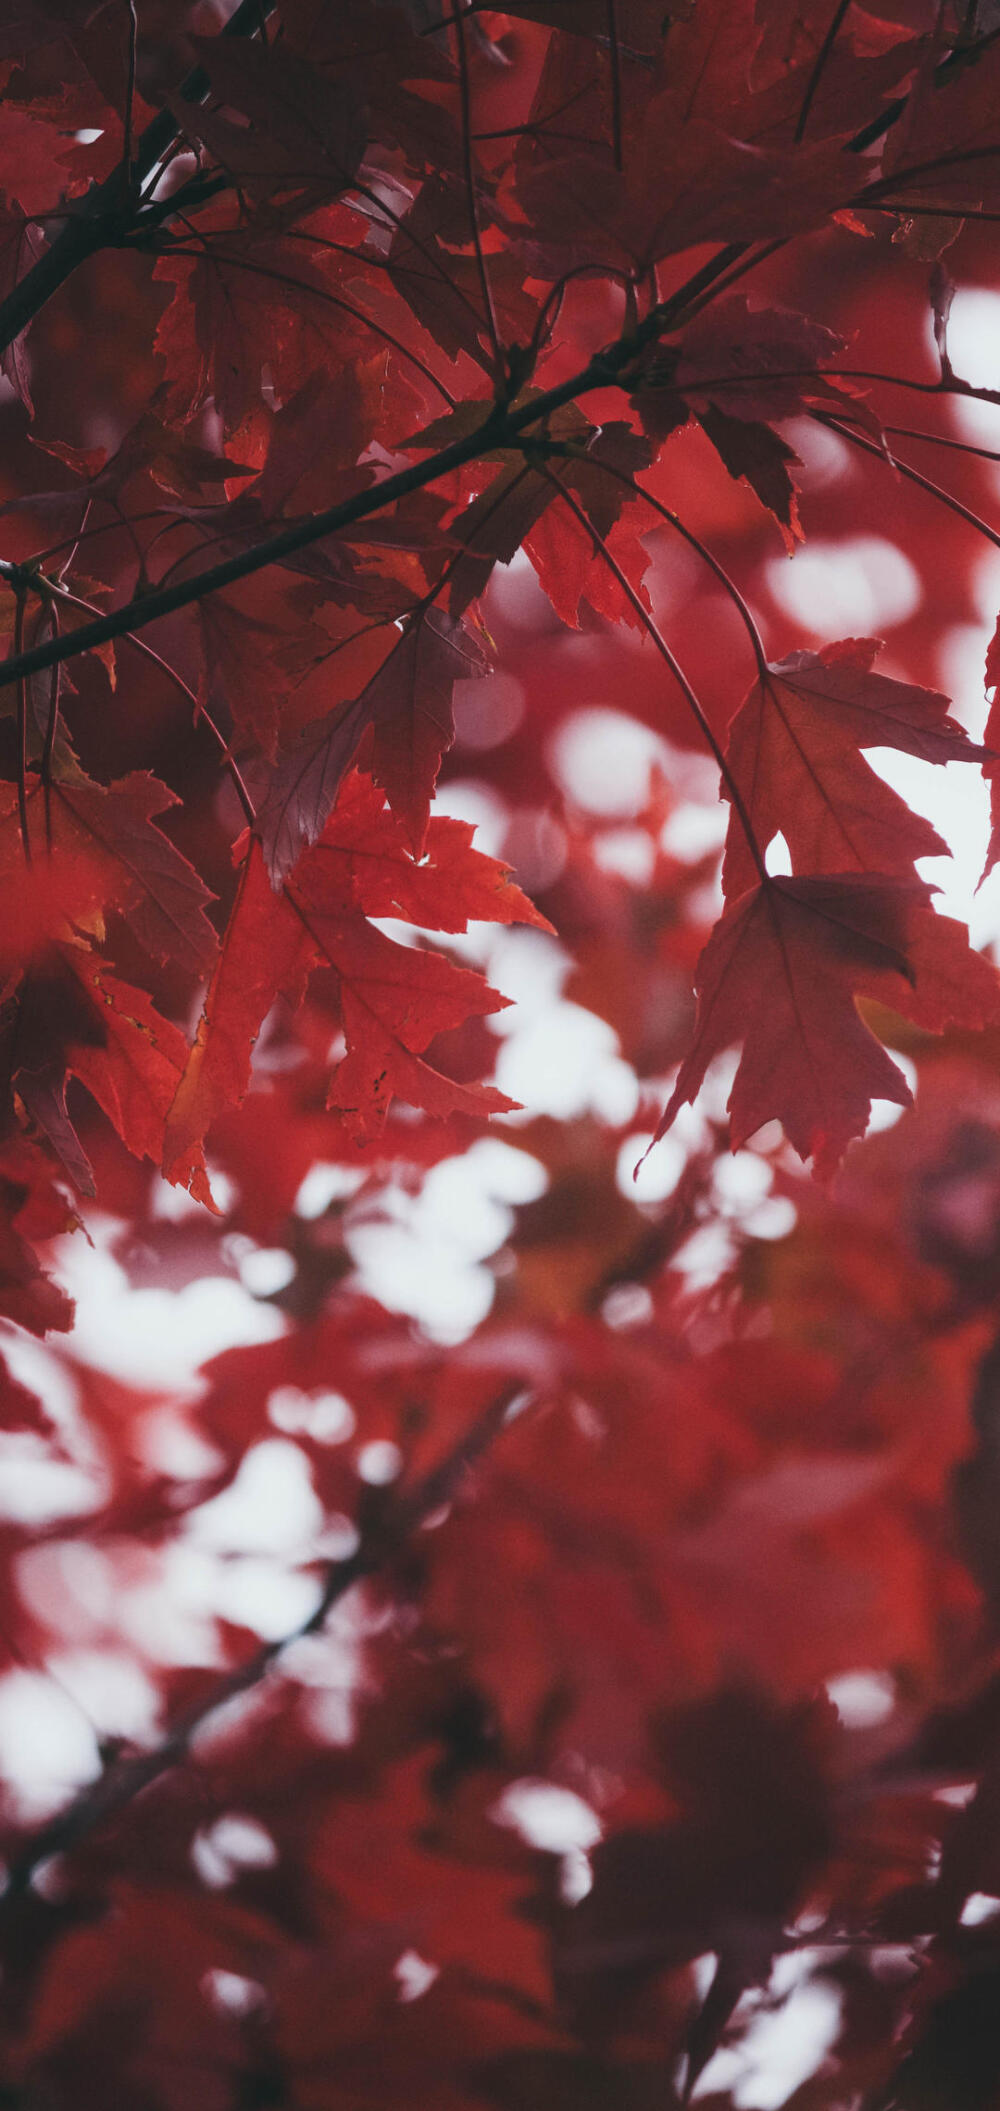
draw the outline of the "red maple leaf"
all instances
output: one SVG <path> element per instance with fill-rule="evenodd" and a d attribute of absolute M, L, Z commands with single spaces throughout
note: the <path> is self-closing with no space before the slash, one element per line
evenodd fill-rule
<path fill-rule="evenodd" d="M 795 652 L 760 675 L 732 722 L 726 758 L 762 850 L 779 830 L 785 835 L 795 873 L 864 871 L 907 874 L 916 858 L 942 853 L 946 847 L 930 823 L 913 813 L 861 756 L 864 748 L 891 747 L 925 761 L 982 760 L 984 753 L 949 714 L 947 696 L 873 672 L 877 640 L 847 640 L 815 652 Z M 743 825 L 734 814 L 728 831 L 724 869 L 725 891 L 732 900 L 754 881 L 755 868 Z"/>

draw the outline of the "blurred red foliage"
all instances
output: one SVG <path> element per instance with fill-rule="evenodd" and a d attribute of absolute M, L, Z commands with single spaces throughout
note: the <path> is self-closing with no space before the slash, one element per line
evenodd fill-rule
<path fill-rule="evenodd" d="M 994 9 L 925 0 L 520 0 L 503 12 L 468 0 L 243 0 L 227 21 L 215 0 L 27 0 L 1 25 L 0 922 L 2 1435 L 0 2100 L 33 2111 L 475 2111 L 663 2111 L 689 2094 L 728 2108 L 768 2007 L 824 1990 L 829 2042 L 804 2048 L 794 2111 L 986 2111 L 1000 2101 L 1000 1087 L 1000 983 L 914 867 L 946 846 L 864 755 L 963 765 L 997 791 L 998 704 L 976 739 L 946 672 L 983 619 L 998 456 L 969 436 L 1000 394 L 965 378 L 949 327 L 956 292 L 994 288 L 1000 192 L 1000 37 Z M 186 1394 L 113 1377 L 81 1349 L 60 1271 L 89 1226 L 139 1286 L 183 1287 L 274 1262 L 271 1340 L 225 1349 Z M 209 1544 L 240 1566 L 207 1506 L 273 1471 L 278 1441 L 307 1489 L 315 1524 L 291 1545 L 272 1484 L 274 1618 L 238 1589 L 185 1626 L 179 1577 Z M 504 976 L 565 995 L 561 1031 L 613 1052 L 609 1084 L 575 1116 L 515 1107 L 503 1058 Z M 427 1198 L 451 1196 L 459 1254 L 466 1178 L 493 1211 L 476 1252 L 485 1318 L 441 1322 L 379 1280 L 378 1239 L 407 1224 L 418 1271 L 436 1268 Z M 147 1700 L 144 1728 L 95 1705 L 76 1772 L 35 1784 L 17 1725 L 30 1688 L 124 1661 Z M 826 619 L 850 561 L 876 607 L 885 561 L 904 579 L 884 648 Z M 778 571 L 802 545 L 825 556 L 812 600 Z M 705 825 L 706 771 L 719 773 L 724 826 Z M 682 1115 L 637 1185 L 622 1173 Z M 865 1138 L 873 1098 L 908 1111 Z"/>

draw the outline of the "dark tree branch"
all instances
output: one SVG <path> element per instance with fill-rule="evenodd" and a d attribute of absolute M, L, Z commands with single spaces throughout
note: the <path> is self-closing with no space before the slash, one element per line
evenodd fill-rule
<path fill-rule="evenodd" d="M 278 533 L 190 578 L 136 597 L 121 608 L 29 652 L 17 654 L 0 664 L 0 687 L 135 631 L 294 554 L 368 517 L 493 449 L 519 446 L 520 434 L 589 390 L 614 385 L 640 352 L 681 319 L 689 304 L 727 271 L 742 247 L 732 243 L 696 272 L 683 288 L 654 308 L 635 329 L 592 357 L 575 375 L 521 405 L 491 405 L 479 427 L 429 457 L 385 478 L 332 507 L 289 525 Z"/>
<path fill-rule="evenodd" d="M 68 217 L 61 233 L 0 305 L 0 352 L 16 339 L 58 289 L 88 257 L 105 247 L 141 243 L 151 224 L 170 216 L 172 201 L 138 210 L 129 219 L 122 216 L 120 169 L 93 190 L 78 211 Z M 133 171 L 137 187 L 170 154 L 180 134 L 171 112 L 162 111 L 150 123 L 136 147 Z M 898 96 L 855 134 L 849 143 L 851 151 L 862 152 L 889 131 L 906 110 L 908 97 Z M 965 66 L 973 63 L 1000 38 L 999 28 L 969 46 L 956 47 L 935 71 L 935 86 L 945 86 Z M 259 34 L 263 20 L 272 10 L 272 0 L 241 0 L 220 34 L 242 36 Z M 202 68 L 195 68 L 180 86 L 184 101 L 201 102 L 211 86 Z M 733 245 L 734 255 L 739 256 L 746 245 Z"/>
<path fill-rule="evenodd" d="M 129 222 L 123 221 L 121 168 L 116 168 L 104 183 L 94 188 L 36 264 L 27 272 L 0 306 L 0 351 L 14 341 L 57 290 L 89 256 L 109 244 L 111 239 L 119 243 Z M 135 146 L 132 168 L 133 185 L 139 185 L 166 155 L 179 134 L 173 113 L 163 110 L 150 123 Z M 241 0 L 220 34 L 228 36 L 252 36 L 260 29 L 261 0 Z M 185 102 L 203 102 L 211 86 L 202 68 L 196 68 L 182 83 L 180 92 Z M 136 210 L 130 221 L 134 232 L 140 230 L 146 215 Z"/>

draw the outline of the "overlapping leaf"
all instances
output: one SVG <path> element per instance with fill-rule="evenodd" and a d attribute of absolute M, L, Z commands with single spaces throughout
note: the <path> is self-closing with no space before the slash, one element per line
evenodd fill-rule
<path fill-rule="evenodd" d="M 373 769 L 418 851 L 426 831 L 430 800 L 442 755 L 453 738 L 452 693 L 455 682 L 484 672 L 486 660 L 472 632 L 442 611 L 431 606 L 411 619 L 358 698 L 338 705 L 318 726 L 305 728 L 295 747 L 274 772 L 258 820 L 265 857 L 275 883 L 283 880 L 293 868 L 301 850 L 319 838 L 343 777 L 367 729 L 373 729 Z"/>
<path fill-rule="evenodd" d="M 236 39 L 212 38 L 194 40 L 216 97 L 244 121 L 236 124 L 210 107 L 176 103 L 177 118 L 189 136 L 200 141 L 247 193 L 267 199 L 277 190 L 303 194 L 312 200 L 333 196 L 352 182 L 366 144 L 364 117 L 351 83 L 323 74 L 297 54 L 280 45 L 273 49 Z"/>
<path fill-rule="evenodd" d="M 236 898 L 192 1051 L 167 1122 L 165 1167 L 172 1180 L 187 1180 L 191 1152 L 221 1112 L 241 1100 L 248 1086 L 252 1050 L 263 1019 L 278 993 L 298 1005 L 312 969 L 323 965 L 335 973 L 346 1053 L 333 1072 L 328 1102 L 360 1142 L 378 1132 L 394 1096 L 437 1116 L 505 1111 L 512 1103 L 493 1088 L 453 1081 L 423 1058 L 435 1036 L 500 1008 L 506 1001 L 477 973 L 421 948 L 401 945 L 377 929 L 367 917 L 391 915 L 444 930 L 464 930 L 470 918 L 485 916 L 499 922 L 545 922 L 510 879 L 508 869 L 473 849 L 470 829 L 442 818 L 431 821 L 424 858 L 414 859 L 403 830 L 369 780 L 356 774 L 347 781 L 320 840 L 301 859 L 284 894 L 273 892 L 256 838 L 248 840 Z"/>
<path fill-rule="evenodd" d="M 650 103 L 622 174 L 600 156 L 579 154 L 549 163 L 521 181 L 520 197 L 535 227 L 529 250 L 538 272 L 553 276 L 584 266 L 616 267 L 641 273 L 655 261 L 703 242 L 784 237 L 807 230 L 852 196 L 857 186 L 857 168 L 838 146 L 808 146 L 795 153 L 746 145 L 699 117 L 689 117 L 679 99 L 669 88 Z"/>

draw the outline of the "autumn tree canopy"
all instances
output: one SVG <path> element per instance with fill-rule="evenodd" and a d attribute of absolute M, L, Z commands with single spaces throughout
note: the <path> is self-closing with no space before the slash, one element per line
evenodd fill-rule
<path fill-rule="evenodd" d="M 1000 316 L 1000 14 L 979 0 L 368 0 L 15 0 L 0 19 L 0 1043 L 0 1591 L 0 2102 L 45 2111 L 669 2111 L 687 2098 L 818 2111 L 992 2111 L 1000 2092 L 1000 980 L 952 907 L 933 779 L 984 872 L 974 937 L 993 930 L 1000 843 L 1000 517 L 999 393 L 963 363 L 961 315 Z M 98 1252 L 142 1289 L 248 1282 L 262 1322 L 185 1386 L 125 1376 L 70 1294 Z M 435 1303 L 434 1208 L 473 1258 L 472 1304 Z M 25 1726 L 41 1692 L 76 1718 L 75 1760 L 42 1766 Z M 257 1565 L 220 1523 L 253 1484 L 274 1530 Z M 754 2050 L 776 2006 L 799 2048 L 787 2090 Z M 282 1534 L 282 1491 L 296 1477 L 310 1525 Z M 409 1240 L 409 1289 L 386 1272 L 390 1239 Z"/>

